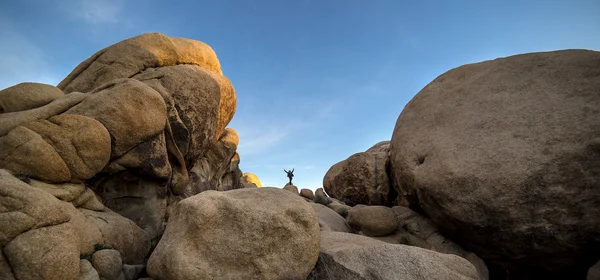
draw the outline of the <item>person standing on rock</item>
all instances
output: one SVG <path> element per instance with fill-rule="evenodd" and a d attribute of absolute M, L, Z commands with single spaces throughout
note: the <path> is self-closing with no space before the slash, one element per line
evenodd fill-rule
<path fill-rule="evenodd" d="M 289 184 L 292 185 L 292 179 L 294 175 L 293 176 L 294 169 L 293 169 L 290 171 L 288 171 L 284 169 L 284 170 L 287 174 L 287 176 L 289 179 Z"/>

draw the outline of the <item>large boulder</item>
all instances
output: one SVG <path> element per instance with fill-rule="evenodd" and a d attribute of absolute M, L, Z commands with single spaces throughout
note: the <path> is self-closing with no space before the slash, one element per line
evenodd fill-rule
<path fill-rule="evenodd" d="M 147 268 L 149 275 L 155 279 L 305 279 L 317 261 L 319 250 L 319 224 L 314 211 L 302 198 L 287 191 L 276 188 L 265 188 L 240 189 L 225 192 L 207 191 L 181 201 L 176 207 L 169 220 L 165 233 L 150 257 Z"/>
<path fill-rule="evenodd" d="M 331 197 L 336 198 L 351 206 L 358 204 L 373 205 L 390 205 L 395 198 L 393 192 L 390 194 L 390 184 L 387 172 L 387 167 L 389 162 L 389 158 L 386 148 L 381 148 L 382 144 L 378 144 L 365 152 L 357 153 L 331 167 L 326 174 L 323 180 L 323 185 L 325 190 Z"/>
<path fill-rule="evenodd" d="M 6 113 L 27 110 L 43 106 L 65 95 L 60 89 L 51 85 L 37 83 L 25 82 L 0 90 L 0 113 Z"/>
<path fill-rule="evenodd" d="M 600 256 L 600 125 L 600 52 L 581 50 L 566 50 L 551 52 L 525 54 L 458 67 L 438 77 L 419 92 L 406 106 L 397 120 L 390 147 L 391 164 L 400 204 L 426 213 L 445 235 L 486 260 L 492 277 L 541 278 L 584 278 L 587 270 Z"/>
<path fill-rule="evenodd" d="M 422 279 L 457 280 L 478 279 L 477 273 L 474 267 L 466 260 L 454 255 L 442 254 L 416 247 L 386 243 L 367 237 L 348 233 L 323 231 L 321 235 L 321 251 L 318 262 L 308 279 L 327 279 L 331 280 L 360 279 L 377 279 L 381 280 L 410 279 Z"/>

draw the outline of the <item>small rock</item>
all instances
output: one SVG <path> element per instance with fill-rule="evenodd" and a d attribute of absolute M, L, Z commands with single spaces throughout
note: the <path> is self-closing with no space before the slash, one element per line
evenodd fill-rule
<path fill-rule="evenodd" d="M 314 202 L 317 203 L 324 205 L 327 205 L 332 202 L 332 201 L 326 194 L 323 189 L 324 188 L 318 188 L 315 192 L 315 197 Z"/>
<path fill-rule="evenodd" d="M 304 188 L 300 190 L 300 196 L 301 196 L 308 199 L 312 201 L 315 197 L 312 191 L 312 190 Z"/>

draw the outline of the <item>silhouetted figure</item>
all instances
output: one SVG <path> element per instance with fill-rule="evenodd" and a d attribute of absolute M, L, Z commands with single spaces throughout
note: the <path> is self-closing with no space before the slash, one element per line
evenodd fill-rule
<path fill-rule="evenodd" d="M 293 176 L 294 169 L 293 169 L 290 171 L 288 171 L 284 169 L 284 170 L 287 174 L 287 176 L 289 179 L 289 183 L 291 186 L 292 182 L 292 179 L 294 175 Z"/>

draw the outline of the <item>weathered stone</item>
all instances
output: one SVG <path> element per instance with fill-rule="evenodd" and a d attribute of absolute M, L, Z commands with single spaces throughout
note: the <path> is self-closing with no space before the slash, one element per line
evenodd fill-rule
<path fill-rule="evenodd" d="M 16 127 L 25 123 L 43 119 L 47 119 L 55 115 L 62 113 L 87 98 L 90 95 L 82 93 L 75 92 L 57 99 L 50 103 L 41 107 L 24 111 L 6 113 L 0 114 L 0 136 L 5 135 Z"/>
<path fill-rule="evenodd" d="M 323 186 L 329 195 L 342 201 L 346 204 L 352 206 L 357 204 L 378 205 L 388 205 L 392 201 L 388 198 L 390 185 L 387 173 L 387 167 L 389 160 L 388 154 L 381 152 L 362 152 L 352 155 L 347 159 L 332 166 L 323 179 Z"/>
<path fill-rule="evenodd" d="M 120 157 L 112 161 L 109 166 L 106 167 L 104 171 L 112 173 L 128 170 L 136 170 L 136 172 L 148 177 L 154 178 L 158 180 L 168 180 L 172 174 L 172 170 L 167 150 L 167 146 L 165 138 L 165 133 L 160 133 L 151 139 L 143 142 L 133 148 Z"/>
<path fill-rule="evenodd" d="M 150 249 L 150 239 L 147 233 L 137 226 L 134 222 L 119 215 L 106 208 L 103 212 L 93 211 L 85 209 L 79 209 L 92 224 L 89 228 L 96 228 L 100 232 L 103 239 L 102 243 L 110 246 L 121 253 L 122 258 L 125 263 L 132 264 L 142 264 Z"/>
<path fill-rule="evenodd" d="M 324 192 L 323 188 L 318 188 L 315 192 L 315 197 L 314 202 L 317 203 L 324 205 L 327 205 L 333 201 L 327 196 L 328 195 Z"/>
<path fill-rule="evenodd" d="M 314 210 L 316 214 L 319 221 L 320 230 L 324 231 L 352 232 L 351 231 L 345 219 L 337 213 L 331 209 L 323 205 L 314 203 L 310 203 Z"/>
<path fill-rule="evenodd" d="M 54 148 L 45 141 L 40 135 L 25 127 L 19 126 L 8 133 L 7 135 L 0 137 L 0 168 L 7 169 L 18 175 L 40 179 L 51 182 L 65 182 L 71 180 L 71 175 L 67 165 Z M 31 158 L 35 155 L 35 159 Z"/>
<path fill-rule="evenodd" d="M 166 212 L 167 202 L 166 197 L 168 191 L 166 185 L 162 185 L 158 182 L 138 177 L 128 173 L 124 173 L 113 177 L 106 178 L 103 182 L 101 190 L 101 194 L 107 207 L 134 222 L 145 231 L 150 239 L 157 239 L 162 233 L 164 229 L 163 227 L 166 222 Z"/>
<path fill-rule="evenodd" d="M 480 280 L 490 279 L 487 267 L 484 261 L 471 252 L 465 250 L 453 241 L 446 238 L 441 234 L 431 220 L 406 207 L 394 206 L 391 209 L 398 218 L 399 226 L 393 235 L 377 239 L 387 242 L 398 244 L 403 244 L 422 248 L 446 254 L 453 254 L 466 259 L 474 265 L 478 272 Z"/>
<path fill-rule="evenodd" d="M 22 181 L 16 178 L 5 170 L 0 170 L 0 225 L 0 246 L 2 246 L 20 234 L 26 231 L 49 226 L 58 225 L 69 221 L 70 217 L 67 210 L 61 202 L 51 195 L 36 188 L 31 187 Z"/>
<path fill-rule="evenodd" d="M 366 206 L 362 207 L 354 207 L 348 211 L 347 219 L 349 226 L 366 235 L 374 237 L 388 235 L 396 231 L 399 225 L 398 219 L 395 214 L 390 208 L 383 206 Z"/>
<path fill-rule="evenodd" d="M 16 280 L 16 279 L 10 266 L 8 262 L 4 256 L 4 254 L 0 249 L 0 279 L 11 280 Z"/>
<path fill-rule="evenodd" d="M 51 85 L 37 83 L 25 82 L 0 90 L 0 114 L 5 113 L 27 110 L 43 106 L 65 95 L 61 90 Z"/>
<path fill-rule="evenodd" d="M 436 252 L 410 246 L 390 244 L 367 237 L 348 233 L 321 231 L 321 251 L 318 262 L 308 279 L 329 279 L 334 280 L 341 279 L 379 279 L 383 280 L 408 279 L 437 279 L 441 280 L 466 279 L 476 280 L 478 277 L 475 268 L 466 260 L 454 255 L 441 254 Z"/>
<path fill-rule="evenodd" d="M 100 171 L 108 162 L 110 158 L 111 146 L 111 140 L 110 135 L 104 126 L 99 122 L 89 117 L 77 115 L 65 114 L 61 114 L 50 118 L 46 120 L 41 120 L 24 124 L 22 125 L 41 136 L 60 156 L 69 169 L 70 173 L 70 181 L 82 181 L 90 178 Z"/>
<path fill-rule="evenodd" d="M 285 190 L 289 191 L 298 195 L 299 195 L 299 193 L 298 189 L 295 185 L 291 184 L 287 183 L 289 184 L 287 184 L 282 188 Z"/>
<path fill-rule="evenodd" d="M 239 188 L 239 186 L 225 185 L 222 178 L 231 171 L 231 166 L 232 160 L 235 156 L 237 147 L 239 140 L 237 132 L 233 129 L 227 128 L 224 133 L 216 144 L 212 145 L 200 159 L 196 161 L 190 171 L 191 182 L 193 186 L 193 192 L 194 194 L 209 190 L 229 190 Z"/>
<path fill-rule="evenodd" d="M 170 218 L 165 233 L 148 261 L 147 271 L 152 278 L 161 279 L 305 279 L 317 261 L 319 244 L 319 228 L 317 218 L 312 208 L 298 196 L 277 188 L 268 188 L 241 189 L 224 192 L 207 191 L 181 201 Z"/>
<path fill-rule="evenodd" d="M 313 191 L 309 189 L 304 188 L 300 190 L 300 196 L 301 196 L 309 200 L 313 201 L 315 197 Z"/>
<path fill-rule="evenodd" d="M 253 173 L 248 172 L 244 172 L 241 179 L 242 183 L 253 184 L 257 186 L 255 187 L 262 187 L 262 185 L 259 178 Z"/>
<path fill-rule="evenodd" d="M 92 265 L 98 273 L 101 279 L 109 280 L 118 278 L 122 271 L 122 259 L 119 251 L 112 249 L 105 249 L 97 251 L 92 255 L 92 259 L 91 261 Z"/>
<path fill-rule="evenodd" d="M 345 218 L 346 218 L 349 210 L 353 208 L 352 207 L 344 204 L 337 200 L 330 199 L 333 201 L 326 206 L 333 210 L 341 216 Z"/>
<path fill-rule="evenodd" d="M 186 164 L 191 165 L 202 157 L 205 151 L 222 138 L 222 142 L 237 143 L 237 133 L 230 135 L 231 139 L 223 138 L 228 136 L 225 127 L 232 119 L 236 109 L 236 97 L 234 88 L 226 77 L 195 65 L 178 65 L 146 70 L 148 71 L 133 77 L 149 84 L 164 96 L 168 103 L 173 102 L 179 119 L 168 117 L 174 130 L 175 140 L 186 159 Z"/>
<path fill-rule="evenodd" d="M 146 84 L 134 79 L 121 79 L 112 81 L 94 90 L 92 95 L 79 104 L 70 109 L 65 113 L 83 115 L 95 119 L 104 125 L 112 137 L 112 157 L 119 157 L 132 148 L 160 133 L 164 128 L 167 117 L 165 103 L 160 94 Z"/>
<path fill-rule="evenodd" d="M 131 77 L 147 69 L 164 66 L 171 66 L 179 64 L 189 64 L 198 65 L 221 75 L 220 65 L 215 53 L 209 46 L 199 41 L 182 38 L 174 38 L 158 33 L 148 33 L 125 40 L 99 51 L 89 58 L 78 65 L 64 80 L 59 83 L 58 87 L 66 93 L 75 91 L 88 92 L 101 85 L 116 79 Z"/>
<path fill-rule="evenodd" d="M 3 251 L 9 263 L 16 278 L 20 280 L 77 280 L 79 273 L 79 251 L 76 243 L 71 241 L 76 240 L 77 236 L 69 223 L 64 223 L 57 225 L 44 227 L 30 230 L 17 236 L 6 244 Z"/>
<path fill-rule="evenodd" d="M 423 210 L 446 236 L 486 260 L 492 278 L 548 278 L 584 278 L 587 268 L 600 258 L 600 139 L 600 94 L 600 52 L 581 50 L 560 51 L 525 54 L 462 66 L 442 74 L 419 92 L 405 107 L 397 121 L 390 145 L 391 163 L 401 205 Z"/>
<path fill-rule="evenodd" d="M 79 280 L 100 280 L 100 277 L 98 273 L 89 261 L 85 259 L 81 259 L 79 265 Z"/>

